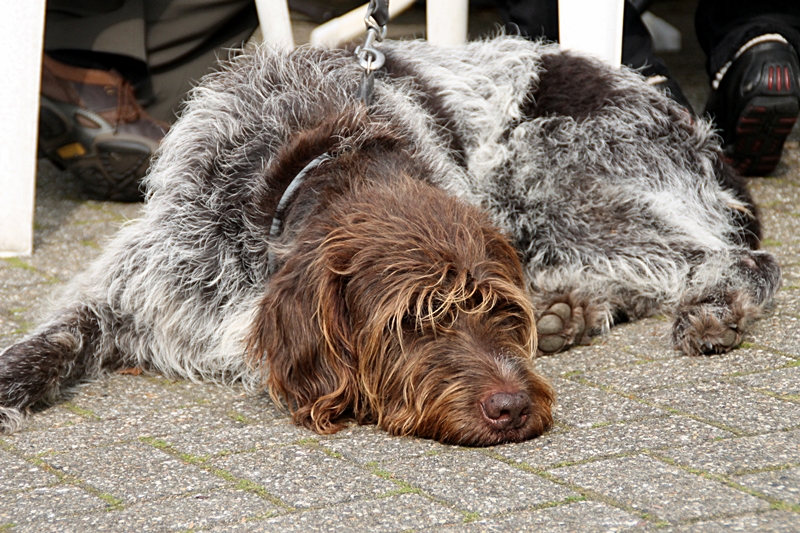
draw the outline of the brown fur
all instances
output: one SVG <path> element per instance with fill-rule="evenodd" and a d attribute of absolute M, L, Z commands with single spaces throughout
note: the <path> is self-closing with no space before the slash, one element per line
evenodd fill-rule
<path fill-rule="evenodd" d="M 298 234 L 297 243 L 262 298 L 247 349 L 253 362 L 263 367 L 271 396 L 291 409 L 295 421 L 320 433 L 334 433 L 352 419 L 361 424 L 375 423 L 392 434 L 421 436 L 457 444 L 484 445 L 523 440 L 540 434 L 550 426 L 554 394 L 547 382 L 533 371 L 531 358 L 535 350 L 535 327 L 516 252 L 481 212 L 427 184 L 402 175 L 387 182 L 364 180 L 329 201 L 324 212 L 311 218 Z M 481 403 L 495 392 L 525 392 L 533 402 L 521 428 L 493 429 L 481 412 Z"/>

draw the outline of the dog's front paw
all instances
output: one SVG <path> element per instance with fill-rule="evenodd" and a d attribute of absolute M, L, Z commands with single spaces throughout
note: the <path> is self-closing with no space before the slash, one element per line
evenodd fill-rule
<path fill-rule="evenodd" d="M 546 354 L 555 353 L 567 348 L 577 343 L 586 343 L 588 339 L 583 306 L 571 305 L 566 302 L 557 302 L 549 306 L 539 318 L 537 322 L 538 347 L 539 351 Z"/>
<path fill-rule="evenodd" d="M 760 315 L 760 309 L 745 292 L 733 292 L 726 295 L 692 305 L 684 305 L 677 315 L 673 324 L 672 334 L 673 346 L 688 355 L 703 355 L 727 352 L 741 344 L 747 325 Z"/>
<path fill-rule="evenodd" d="M 701 306 L 690 312 L 677 317 L 673 326 L 673 343 L 675 347 L 688 355 L 703 355 L 727 352 L 740 344 L 742 340 L 742 335 L 736 324 L 719 316 L 718 310 L 708 306 Z"/>

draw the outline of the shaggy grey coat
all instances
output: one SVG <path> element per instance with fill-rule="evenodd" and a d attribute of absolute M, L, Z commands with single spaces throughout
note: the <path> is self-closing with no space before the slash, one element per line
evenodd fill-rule
<path fill-rule="evenodd" d="M 442 52 L 424 42 L 392 43 L 387 54 L 392 76 L 409 76 L 422 95 L 418 97 L 443 127 L 441 133 L 467 172 L 448 174 L 448 188 L 488 210 L 497 224 L 508 231 L 520 252 L 539 320 L 540 350 L 553 352 L 607 330 L 616 322 L 662 312 L 674 317 L 672 340 L 676 348 L 690 354 L 725 351 L 740 343 L 745 327 L 760 314 L 780 285 L 780 270 L 772 255 L 757 250 L 761 234 L 756 210 L 742 180 L 722 159 L 719 142 L 711 123 L 696 118 L 629 69 L 616 70 L 596 60 L 549 45 L 506 37 Z"/>
<path fill-rule="evenodd" d="M 746 325 L 760 314 L 780 284 L 780 271 L 772 256 L 756 250 L 759 230 L 754 207 L 741 181 L 722 164 L 719 143 L 709 123 L 694 118 L 627 69 L 614 70 L 594 60 L 547 45 L 507 36 L 452 49 L 440 49 L 423 42 L 387 42 L 381 45 L 387 56 L 386 71 L 377 78 L 369 115 L 405 137 L 414 148 L 410 157 L 427 171 L 427 181 L 487 210 L 497 225 L 507 231 L 520 253 L 539 322 L 540 350 L 554 352 L 606 330 L 618 320 L 663 312 L 674 316 L 673 343 L 689 354 L 729 350 L 740 342 Z M 255 204 L 251 198 L 275 193 L 259 189 L 287 139 L 338 109 L 353 108 L 360 74 L 356 61 L 345 52 L 302 49 L 284 54 L 261 48 L 240 56 L 194 90 L 182 116 L 164 140 L 147 179 L 147 202 L 141 219 L 123 228 L 98 261 L 72 282 L 51 317 L 31 338 L 45 334 L 78 352 L 91 341 L 91 356 L 72 364 L 61 377 L 48 381 L 48 391 L 25 391 L 24 367 L 42 363 L 32 352 L 29 361 L 0 356 L 0 425 L 13 430 L 30 402 L 8 398 L 53 398 L 64 386 L 97 373 L 122 356 L 127 364 L 143 364 L 170 375 L 254 384 L 262 378 L 245 363 L 243 341 L 269 279 L 267 263 L 270 248 L 281 262 L 295 245 L 291 223 L 276 242 L 270 242 L 269 229 L 275 204 Z M 370 141 L 357 136 L 345 141 L 357 147 Z"/>

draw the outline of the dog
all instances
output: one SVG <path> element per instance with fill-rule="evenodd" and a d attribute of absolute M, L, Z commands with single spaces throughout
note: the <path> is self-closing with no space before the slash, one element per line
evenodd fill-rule
<path fill-rule="evenodd" d="M 351 421 L 373 423 L 393 434 L 419 436 L 467 446 L 521 441 L 543 433 L 552 423 L 553 390 L 531 365 L 535 352 L 554 353 L 608 330 L 616 322 L 659 312 L 674 314 L 673 344 L 689 354 L 727 351 L 738 344 L 747 325 L 761 314 L 780 284 L 780 270 L 771 255 L 757 250 L 761 227 L 743 181 L 725 164 L 711 126 L 684 111 L 636 74 L 551 45 L 503 36 L 453 49 L 440 49 L 423 42 L 385 42 L 386 66 L 376 79 L 372 103 L 366 108 L 356 98 L 361 72 L 345 51 L 311 49 L 277 52 L 263 48 L 241 55 L 196 88 L 182 116 L 164 140 L 147 178 L 147 200 L 142 219 L 124 228 L 96 263 L 70 284 L 51 318 L 27 338 L 0 354 L 0 422 L 6 432 L 18 428 L 32 405 L 53 400 L 69 385 L 113 369 L 138 365 L 170 375 L 264 387 L 291 411 L 295 422 L 321 433 L 333 433 Z"/>
<path fill-rule="evenodd" d="M 55 400 L 66 387 L 109 370 L 141 366 L 172 376 L 267 388 L 274 399 L 287 405 L 295 422 L 323 434 L 335 432 L 351 421 L 376 424 L 395 435 L 414 435 L 467 446 L 526 440 L 544 432 L 552 423 L 553 390 L 534 370 L 535 322 L 517 252 L 485 213 L 443 189 L 447 173 L 464 172 L 439 147 L 429 118 L 406 87 L 386 85 L 375 89 L 375 104 L 368 109 L 356 99 L 361 72 L 350 52 L 303 49 L 288 53 L 262 51 L 238 57 L 198 87 L 179 121 L 170 130 L 148 175 L 148 197 L 141 219 L 123 229 L 98 261 L 71 283 L 52 317 L 32 335 L 0 355 L 0 416 L 7 432 L 15 428 L 33 404 Z"/>

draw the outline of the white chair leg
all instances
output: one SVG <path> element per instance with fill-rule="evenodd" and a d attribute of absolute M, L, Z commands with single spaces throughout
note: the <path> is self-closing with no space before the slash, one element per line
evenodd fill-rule
<path fill-rule="evenodd" d="M 0 2 L 0 49 L 5 50 L 4 69 L 13 77 L 0 82 L 0 100 L 4 103 L 0 108 L 0 159 L 4 168 L 0 172 L 0 256 L 27 255 L 32 254 L 39 100 L 39 96 L 44 27 L 45 0 L 27 0 L 23 2 Z"/>
<path fill-rule="evenodd" d="M 260 28 L 263 38 L 263 42 L 278 47 L 294 48 L 294 43 L 292 32 L 287 0 L 255 0 Z"/>
<path fill-rule="evenodd" d="M 314 29 L 310 36 L 310 45 L 334 47 L 343 43 L 365 35 L 366 28 L 364 20 L 368 4 L 364 4 L 337 18 L 330 20 Z M 390 20 L 392 19 L 413 5 L 415 0 L 390 0 L 389 5 Z"/>
<path fill-rule="evenodd" d="M 621 65 L 622 35 L 624 0 L 559 0 L 559 40 L 562 47 L 581 50 L 592 54 L 617 66 Z"/>
<path fill-rule="evenodd" d="M 443 46 L 457 46 L 467 42 L 468 0 L 428 0 L 426 4 L 426 26 L 427 40 L 432 43 Z"/>

